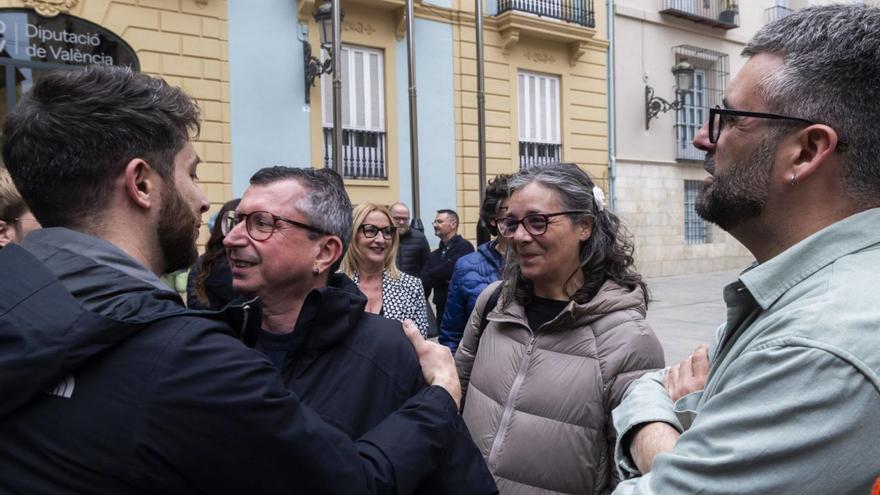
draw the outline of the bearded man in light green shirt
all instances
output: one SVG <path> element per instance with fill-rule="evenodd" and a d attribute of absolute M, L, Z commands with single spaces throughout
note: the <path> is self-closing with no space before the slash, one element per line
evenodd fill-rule
<path fill-rule="evenodd" d="M 742 53 L 749 59 L 727 89 L 722 108 L 715 108 L 693 143 L 706 153 L 705 167 L 708 172 L 696 209 L 703 218 L 719 225 L 747 247 L 758 262 L 723 290 L 729 314 L 708 351 L 700 349 L 677 367 L 645 376 L 632 384 L 613 416 L 617 435 L 615 460 L 622 479 L 614 494 L 868 494 L 880 471 L 880 211 L 880 24 L 880 8 L 836 5 L 799 10 L 760 29 Z"/>

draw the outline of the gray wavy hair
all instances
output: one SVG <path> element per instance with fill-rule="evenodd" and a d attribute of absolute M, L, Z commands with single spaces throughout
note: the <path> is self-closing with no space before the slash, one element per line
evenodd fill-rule
<path fill-rule="evenodd" d="M 579 303 L 586 303 L 595 296 L 606 280 L 611 280 L 631 290 L 641 286 L 647 304 L 648 292 L 640 274 L 635 271 L 633 256 L 633 244 L 629 233 L 616 216 L 606 210 L 600 211 L 592 192 L 595 185 L 587 173 L 572 163 L 558 163 L 530 168 L 513 175 L 508 182 L 511 197 L 517 191 L 532 183 L 536 183 L 556 191 L 563 210 L 584 210 L 590 213 L 568 216 L 574 223 L 588 217 L 593 217 L 592 233 L 589 239 L 581 243 L 579 254 L 580 268 L 584 277 L 584 284 L 571 295 L 571 299 Z M 515 254 L 509 250 L 504 272 L 506 301 L 513 300 L 526 305 L 534 295 L 532 283 L 523 277 L 519 264 L 515 262 Z"/>
<path fill-rule="evenodd" d="M 847 145 L 843 155 L 842 179 L 845 190 L 857 204 L 865 208 L 880 205 L 880 141 L 876 137 L 880 110 L 880 8 L 861 5 L 829 5 L 802 9 L 769 24 L 757 32 L 742 53 L 749 57 L 764 53 L 783 57 L 783 65 L 760 82 L 760 89 L 770 112 L 800 117 L 828 125 L 838 133 L 839 139 Z"/>

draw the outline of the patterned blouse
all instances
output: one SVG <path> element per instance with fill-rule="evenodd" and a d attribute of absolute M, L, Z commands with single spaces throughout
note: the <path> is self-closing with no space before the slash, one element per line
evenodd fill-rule
<path fill-rule="evenodd" d="M 402 272 L 399 279 L 391 278 L 386 269 L 382 275 L 382 308 L 379 314 L 384 317 L 400 321 L 410 319 L 416 324 L 423 336 L 427 338 L 428 322 L 426 300 L 423 287 L 421 281 L 417 278 Z M 359 285 L 359 273 L 355 272 L 352 278 L 355 283 Z"/>

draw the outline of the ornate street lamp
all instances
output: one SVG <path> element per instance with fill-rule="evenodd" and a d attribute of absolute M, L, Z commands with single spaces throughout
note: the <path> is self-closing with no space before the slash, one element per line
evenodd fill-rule
<path fill-rule="evenodd" d="M 654 95 L 654 89 L 647 84 L 645 88 L 646 118 L 645 122 L 646 126 L 646 130 L 649 130 L 650 120 L 656 117 L 660 113 L 664 113 L 670 110 L 678 110 L 684 107 L 685 101 L 685 96 L 693 91 L 694 87 L 694 67 L 685 59 L 672 67 L 672 72 L 676 81 L 675 100 L 671 103 L 660 97 Z"/>
<path fill-rule="evenodd" d="M 331 0 L 324 0 L 314 11 L 313 16 L 319 29 L 321 47 L 326 51 L 326 59 L 322 62 L 316 57 L 312 55 L 310 43 L 306 40 L 302 40 L 303 46 L 305 89 L 305 103 L 310 104 L 310 90 L 315 85 L 315 80 L 325 74 L 333 74 L 333 58 L 332 47 L 334 38 L 333 31 L 333 9 Z M 340 22 L 345 13 L 340 12 Z"/>

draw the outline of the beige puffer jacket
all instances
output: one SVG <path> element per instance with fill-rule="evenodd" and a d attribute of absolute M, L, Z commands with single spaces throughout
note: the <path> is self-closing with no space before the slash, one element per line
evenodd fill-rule
<path fill-rule="evenodd" d="M 645 320 L 646 307 L 642 289 L 630 291 L 610 281 L 602 286 L 596 296 L 587 304 L 570 303 L 557 317 L 533 332 L 529 327 L 523 306 L 502 296 L 488 316 L 488 322 L 480 342 L 476 338 L 481 316 L 491 294 L 500 282 L 490 285 L 479 297 L 455 358 L 466 399 L 463 415 L 474 440 L 486 459 L 502 495 L 531 494 L 608 494 L 617 483 L 613 473 L 614 432 L 609 413 L 619 402 L 628 384 L 647 371 L 665 366 L 661 344 Z"/>

